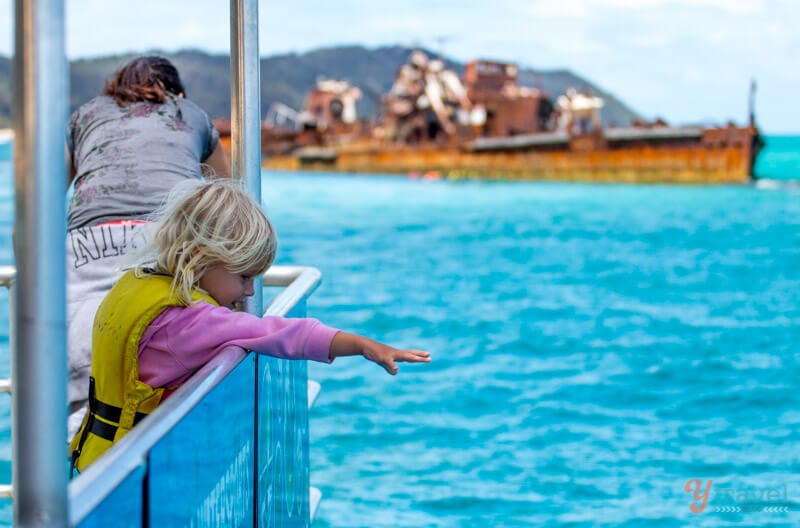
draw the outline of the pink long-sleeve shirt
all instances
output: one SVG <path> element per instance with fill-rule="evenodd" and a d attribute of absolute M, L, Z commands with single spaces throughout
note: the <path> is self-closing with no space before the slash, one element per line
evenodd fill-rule
<path fill-rule="evenodd" d="M 187 307 L 170 307 L 162 313 L 148 326 L 141 339 L 138 351 L 140 380 L 154 387 L 169 387 L 182 384 L 198 369 L 209 361 L 224 347 L 234 345 L 257 352 L 284 359 L 302 359 L 330 363 L 329 353 L 331 343 L 338 330 L 327 326 L 314 319 L 271 317 L 260 318 L 253 315 L 201 302 Z"/>

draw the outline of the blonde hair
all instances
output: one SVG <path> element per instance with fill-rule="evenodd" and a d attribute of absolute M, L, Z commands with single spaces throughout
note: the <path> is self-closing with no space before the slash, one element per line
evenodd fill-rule
<path fill-rule="evenodd" d="M 147 250 L 157 271 L 173 276 L 173 291 L 182 303 L 191 304 L 192 292 L 205 272 L 212 266 L 221 265 L 233 273 L 263 274 L 274 261 L 277 248 L 277 238 L 271 223 L 257 202 L 248 195 L 240 183 L 229 180 L 218 179 L 202 182 L 194 181 L 177 186 L 170 195 L 160 213 L 161 217 L 153 227 L 152 235 Z"/>

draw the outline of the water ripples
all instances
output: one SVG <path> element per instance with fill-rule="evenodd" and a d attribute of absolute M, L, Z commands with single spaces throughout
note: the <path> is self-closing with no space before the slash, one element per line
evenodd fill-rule
<path fill-rule="evenodd" d="M 660 526 L 754 524 L 792 525 L 793 513 L 691 514 L 684 484 L 691 478 L 713 479 L 725 486 L 766 486 L 777 482 L 797 490 L 798 398 L 796 391 L 800 272 L 800 207 L 793 195 L 732 187 L 704 188 L 478 183 L 432 185 L 395 178 L 380 179 L 273 175 L 264 190 L 283 243 L 279 259 L 320 267 L 325 282 L 310 303 L 310 313 L 334 325 L 398 344 L 433 350 L 436 359 L 429 366 L 402 366 L 399 377 L 387 378 L 375 365 L 339 359 L 333 367 L 312 366 L 310 375 L 322 381 L 323 391 L 312 414 L 312 480 L 325 494 L 317 522 L 322 526 Z"/>

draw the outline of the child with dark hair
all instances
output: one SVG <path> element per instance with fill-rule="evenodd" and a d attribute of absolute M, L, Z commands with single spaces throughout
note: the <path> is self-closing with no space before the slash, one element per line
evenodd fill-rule
<path fill-rule="evenodd" d="M 122 68 L 105 83 L 104 94 L 114 99 L 119 106 L 123 107 L 135 102 L 146 101 L 161 104 L 165 102 L 169 96 L 186 97 L 186 92 L 180 78 L 178 71 L 172 63 L 164 58 L 156 56 L 149 56 L 135 59 Z"/>

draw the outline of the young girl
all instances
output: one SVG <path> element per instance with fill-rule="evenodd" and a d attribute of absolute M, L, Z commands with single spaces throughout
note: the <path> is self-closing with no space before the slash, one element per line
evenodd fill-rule
<path fill-rule="evenodd" d="M 188 193 L 173 193 L 161 220 L 155 224 L 150 248 L 153 254 L 152 267 L 137 268 L 126 273 L 105 297 L 97 312 L 93 330 L 89 410 L 72 442 L 73 464 L 81 471 L 120 439 L 143 417 L 154 410 L 164 398 L 225 347 L 231 345 L 285 359 L 303 359 L 331 363 L 336 357 L 360 355 L 380 365 L 390 374 L 397 374 L 396 362 L 429 362 L 429 353 L 417 350 L 400 350 L 364 337 L 330 328 L 313 319 L 263 318 L 233 310 L 254 293 L 252 280 L 266 271 L 274 260 L 277 242 L 271 224 L 257 203 L 237 184 L 228 180 L 215 180 L 204 183 L 193 183 Z"/>

